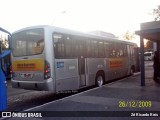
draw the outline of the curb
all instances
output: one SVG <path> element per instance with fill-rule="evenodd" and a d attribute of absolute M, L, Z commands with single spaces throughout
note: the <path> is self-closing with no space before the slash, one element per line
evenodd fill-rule
<path fill-rule="evenodd" d="M 133 74 L 133 76 L 137 76 L 141 74 L 141 72 L 137 72 Z"/>

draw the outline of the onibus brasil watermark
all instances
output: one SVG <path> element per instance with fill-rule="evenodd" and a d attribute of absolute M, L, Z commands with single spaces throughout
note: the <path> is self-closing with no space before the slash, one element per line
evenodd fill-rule
<path fill-rule="evenodd" d="M 42 117 L 42 114 L 39 112 L 2 112 L 2 117 L 4 118 L 17 117 L 23 118 L 27 117 L 36 118 Z"/>

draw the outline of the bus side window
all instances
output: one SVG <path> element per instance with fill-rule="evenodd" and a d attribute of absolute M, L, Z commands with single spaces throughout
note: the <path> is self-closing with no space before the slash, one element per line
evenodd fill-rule
<path fill-rule="evenodd" d="M 98 57 L 98 52 L 97 41 L 93 40 L 92 42 L 91 40 L 92 52 L 92 56 L 93 58 Z"/>
<path fill-rule="evenodd" d="M 74 56 L 78 57 L 82 56 L 85 57 L 86 55 L 86 43 L 84 39 L 86 38 L 80 38 L 82 37 L 75 36 L 73 40 L 74 42 L 73 41 L 74 45 L 73 44 L 74 48 L 73 46 L 74 50 L 73 48 L 74 52 Z"/>
<path fill-rule="evenodd" d="M 111 43 L 113 44 L 110 44 L 110 56 L 108 57 L 114 58 L 112 57 L 116 57 L 116 50 L 115 43 Z"/>
<path fill-rule="evenodd" d="M 59 34 L 54 34 L 53 38 L 54 40 L 54 46 L 55 58 L 64 58 L 64 44 L 63 35 Z"/>
<path fill-rule="evenodd" d="M 120 57 L 120 45 L 119 44 L 115 44 L 114 49 L 115 47 L 116 52 L 115 57 Z"/>
<path fill-rule="evenodd" d="M 109 52 L 110 44 L 111 43 L 105 42 L 104 41 L 104 45 L 105 57 L 109 57 L 110 51 Z"/>
<path fill-rule="evenodd" d="M 134 50 L 134 46 L 131 46 L 131 51 L 132 51 L 131 55 L 134 56 L 135 55 Z"/>
<path fill-rule="evenodd" d="M 122 49 L 124 49 L 122 44 L 117 44 L 117 45 L 116 49 L 117 47 L 116 52 L 117 53 L 116 57 L 123 57 L 124 55 L 124 50 Z"/>
<path fill-rule="evenodd" d="M 126 58 L 128 54 L 127 53 L 127 45 L 124 45 L 123 52 L 124 50 L 124 55 Z"/>
<path fill-rule="evenodd" d="M 81 56 L 86 57 L 87 53 L 86 55 L 86 43 L 85 38 L 81 38 L 83 39 L 79 41 L 79 56 Z"/>
<path fill-rule="evenodd" d="M 131 55 L 130 45 L 127 45 L 127 49 L 128 57 L 132 56 Z"/>
<path fill-rule="evenodd" d="M 98 44 L 98 57 L 104 57 L 104 46 L 103 42 L 99 41 Z"/>
<path fill-rule="evenodd" d="M 70 36 L 66 35 L 64 41 L 65 51 L 64 49 L 65 53 L 65 58 L 71 58 L 72 56 L 72 40 Z"/>
<path fill-rule="evenodd" d="M 72 36 L 72 56 L 73 58 L 77 58 L 78 56 L 77 52 L 78 50 L 78 46 L 76 41 L 76 37 Z"/>
<path fill-rule="evenodd" d="M 87 49 L 86 47 L 87 51 L 87 56 L 88 58 L 92 57 L 91 42 L 89 39 L 87 42 Z"/>
<path fill-rule="evenodd" d="M 128 45 L 128 47 L 129 51 L 128 49 L 129 55 L 130 57 L 134 56 L 134 47 L 130 45 Z"/>

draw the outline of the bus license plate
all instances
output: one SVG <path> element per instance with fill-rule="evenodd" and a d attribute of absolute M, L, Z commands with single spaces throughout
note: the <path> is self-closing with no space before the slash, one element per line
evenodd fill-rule
<path fill-rule="evenodd" d="M 33 76 L 33 74 L 29 73 L 22 73 L 21 76 L 21 78 L 32 78 Z"/>

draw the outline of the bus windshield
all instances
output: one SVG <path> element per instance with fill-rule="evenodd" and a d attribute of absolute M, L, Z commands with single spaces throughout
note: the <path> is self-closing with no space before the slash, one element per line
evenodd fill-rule
<path fill-rule="evenodd" d="M 13 52 L 13 56 L 17 57 L 22 56 L 26 56 L 37 55 L 42 53 L 44 48 L 44 30 L 41 28 L 36 28 L 38 29 L 33 29 L 27 30 L 13 34 L 12 37 L 12 44 Z"/>

